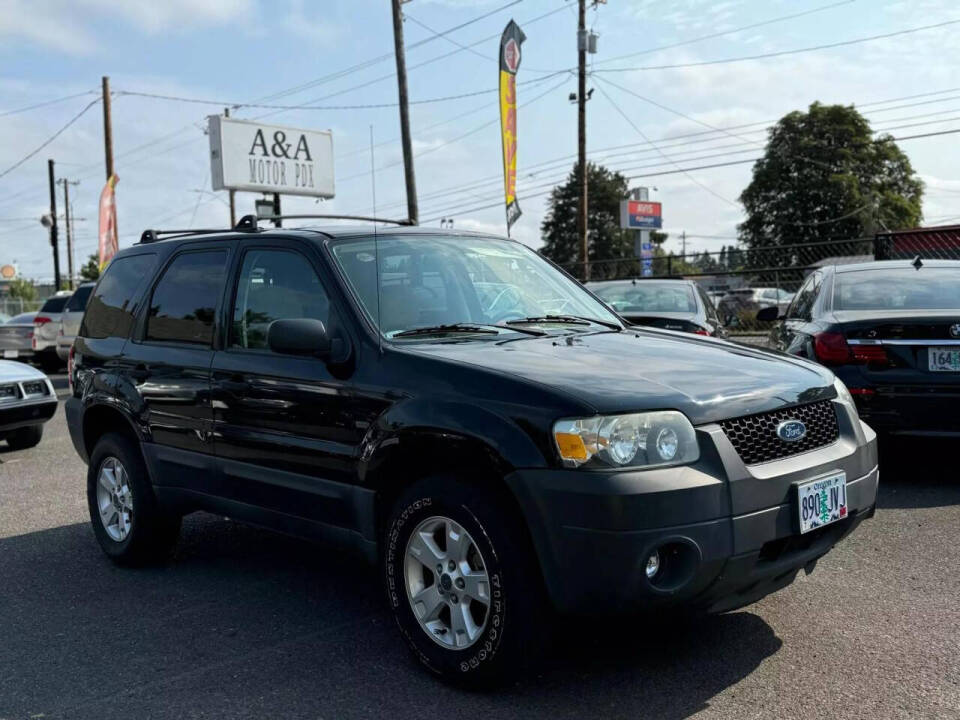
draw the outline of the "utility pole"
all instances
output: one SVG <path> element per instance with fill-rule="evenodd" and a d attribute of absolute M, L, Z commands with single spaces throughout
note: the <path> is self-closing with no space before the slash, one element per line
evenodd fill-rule
<path fill-rule="evenodd" d="M 48 159 L 48 173 L 50 197 L 50 241 L 53 253 L 54 269 L 54 278 L 55 290 L 59 291 L 61 287 L 58 247 L 58 236 L 56 203 L 54 169 L 54 159 Z"/>
<path fill-rule="evenodd" d="M 588 43 L 585 21 L 586 0 L 578 0 L 578 7 L 578 134 L 578 174 L 579 198 L 577 220 L 577 229 L 580 245 L 580 253 L 583 265 L 583 278 L 585 282 L 590 279 L 590 268 L 588 254 L 587 225 L 588 209 L 587 166 L 586 151 L 586 59 Z"/>
<path fill-rule="evenodd" d="M 408 111 L 408 96 L 401 6 L 402 2 L 410 0 L 392 0 L 393 24 L 397 73 L 401 135 L 405 175 L 406 192 L 408 208 L 408 218 L 413 225 L 418 224 L 418 208 Z"/>
<path fill-rule="evenodd" d="M 235 190 L 231 189 L 228 191 L 229 203 L 229 213 L 230 229 L 234 228 L 236 224 L 235 213 Z M 231 117 L 229 108 L 224 108 L 224 116 L 227 118 Z"/>
<path fill-rule="evenodd" d="M 683 230 L 681 235 L 682 243 L 682 255 L 684 259 L 684 263 L 685 262 L 686 250 L 686 234 L 685 230 Z"/>
<path fill-rule="evenodd" d="M 64 191 L 65 220 L 66 238 L 66 245 L 68 272 L 68 289 L 74 289 L 74 278 L 73 245 L 72 241 L 73 235 L 73 219 L 71 216 L 71 207 L 69 197 L 69 185 L 78 185 L 80 181 L 70 181 L 66 178 L 61 178 L 56 182 L 63 185 Z"/>
<path fill-rule="evenodd" d="M 106 179 L 108 183 L 114 174 L 114 168 L 112 143 L 111 97 L 108 76 L 102 76 L 102 98 L 104 125 L 104 138 Z M 120 233 L 117 228 L 116 216 L 114 219 L 114 230 L 118 238 Z"/>

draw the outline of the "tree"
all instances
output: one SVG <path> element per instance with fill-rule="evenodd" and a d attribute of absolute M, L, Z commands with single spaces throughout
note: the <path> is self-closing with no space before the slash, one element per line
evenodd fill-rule
<path fill-rule="evenodd" d="M 25 301 L 31 301 L 36 299 L 36 288 L 32 282 L 24 278 L 17 278 L 9 282 L 8 286 L 8 294 L 10 298 Z"/>
<path fill-rule="evenodd" d="M 754 266 L 807 265 L 829 255 L 869 252 L 869 244 L 847 245 L 839 253 L 836 248 L 818 247 L 789 251 L 765 251 L 760 249 L 832 240 L 851 240 L 870 237 L 879 229 L 899 229 L 919 225 L 923 187 L 906 156 L 888 134 L 874 138 L 868 121 L 852 106 L 812 104 L 807 112 L 789 112 L 770 131 L 764 156 L 754 165 L 752 181 L 740 196 L 748 218 L 738 228 L 741 241 L 748 247 L 747 263 Z"/>
<path fill-rule="evenodd" d="M 589 203 L 587 220 L 588 252 L 591 263 L 591 279 L 600 279 L 636 275 L 640 274 L 640 264 L 634 254 L 632 233 L 620 229 L 620 201 L 627 197 L 628 189 L 626 177 L 596 164 L 588 163 L 587 174 Z M 579 195 L 577 180 L 577 166 L 575 165 L 565 183 L 553 188 L 548 203 L 548 210 L 540 229 L 546 245 L 541 250 L 542 254 L 566 268 L 573 274 L 582 278 L 583 274 L 577 230 L 577 214 Z M 593 262 L 620 259 L 624 262 Z"/>
<path fill-rule="evenodd" d="M 98 280 L 100 275 L 99 258 L 98 254 L 92 254 L 88 256 L 88 261 L 80 267 L 79 274 L 82 281 L 86 282 Z"/>

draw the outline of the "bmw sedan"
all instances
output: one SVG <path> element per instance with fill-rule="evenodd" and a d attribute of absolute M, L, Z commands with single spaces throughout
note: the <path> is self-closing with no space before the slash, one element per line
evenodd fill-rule
<path fill-rule="evenodd" d="M 771 332 L 771 342 L 777 349 L 816 360 L 829 367 L 846 383 L 856 402 L 861 418 L 876 429 L 894 434 L 935 435 L 960 435 L 960 413 L 955 412 L 960 391 L 960 261 L 920 260 L 910 261 L 885 261 L 820 268 L 808 277 L 784 315 Z M 758 320 L 773 320 L 778 315 L 775 306 L 759 311 Z"/>

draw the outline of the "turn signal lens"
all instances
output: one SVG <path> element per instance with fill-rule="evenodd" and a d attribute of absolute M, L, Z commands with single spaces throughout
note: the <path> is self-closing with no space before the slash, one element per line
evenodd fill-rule
<path fill-rule="evenodd" d="M 658 411 L 645 413 L 561 420 L 555 423 L 553 430 L 555 444 L 565 467 L 578 467 L 594 459 L 609 467 L 647 467 L 693 463 L 699 458 L 699 449 L 694 428 L 684 415 L 676 411 Z"/>
<path fill-rule="evenodd" d="M 44 316 L 39 316 L 39 315 L 34 318 L 34 325 L 37 326 L 45 324 L 51 322 L 51 318 Z"/>
<path fill-rule="evenodd" d="M 848 364 L 852 359 L 852 353 L 844 335 L 836 332 L 822 332 L 814 335 L 814 352 L 817 360 L 826 365 L 839 365 Z"/>

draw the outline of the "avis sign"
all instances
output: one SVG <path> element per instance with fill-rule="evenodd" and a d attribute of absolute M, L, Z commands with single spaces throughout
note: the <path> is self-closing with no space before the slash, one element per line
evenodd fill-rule
<path fill-rule="evenodd" d="M 662 227 L 662 210 L 661 203 L 644 201 L 628 200 L 622 200 L 620 205 L 621 217 L 621 229 L 658 229 Z"/>
<path fill-rule="evenodd" d="M 209 116 L 209 129 L 212 190 L 234 190 L 256 192 L 268 192 L 329 198 L 334 198 L 334 180 L 332 134 L 326 131 L 305 130 L 216 116 Z"/>

